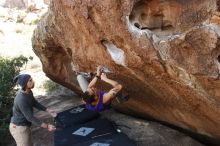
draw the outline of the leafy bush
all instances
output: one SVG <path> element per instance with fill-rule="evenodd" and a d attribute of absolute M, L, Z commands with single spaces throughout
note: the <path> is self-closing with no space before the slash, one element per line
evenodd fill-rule
<path fill-rule="evenodd" d="M 46 90 L 46 92 L 51 92 L 58 88 L 59 85 L 56 83 L 50 80 L 46 80 L 43 85 L 43 86 Z"/>
<path fill-rule="evenodd" d="M 37 20 L 33 20 L 30 24 L 31 25 L 37 25 L 39 23 L 40 19 L 35 19 Z"/>
<path fill-rule="evenodd" d="M 14 31 L 17 33 L 22 33 L 22 30 L 18 28 Z"/>
<path fill-rule="evenodd" d="M 13 82 L 13 78 L 17 75 L 18 75 L 22 66 L 27 63 L 28 59 L 26 57 L 22 56 L 10 59 L 6 58 L 0 56 L 0 145 L 5 145 L 7 141 L 7 138 L 9 135 L 8 127 L 9 125 L 13 101 L 16 91 L 15 87 L 14 89 L 15 83 Z"/>
<path fill-rule="evenodd" d="M 0 29 L 0 34 L 4 35 L 4 31 Z"/>
<path fill-rule="evenodd" d="M 23 65 L 27 63 L 28 59 L 26 57 L 22 56 L 11 59 L 7 59 L 7 58 L 0 57 L 0 71 L 1 69 L 0 76 L 0 83 L 1 81 L 0 90 L 0 108 L 4 107 L 11 104 L 11 100 L 13 96 L 14 98 L 15 92 L 15 88 L 14 90 L 15 83 L 14 85 L 13 78 L 20 73 L 20 69 Z"/>

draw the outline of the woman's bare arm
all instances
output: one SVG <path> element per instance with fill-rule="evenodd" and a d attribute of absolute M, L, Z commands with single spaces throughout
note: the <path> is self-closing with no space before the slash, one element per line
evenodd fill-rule
<path fill-rule="evenodd" d="M 93 85 L 94 87 L 97 81 L 99 77 L 100 79 L 101 71 L 101 66 L 97 68 L 97 74 L 96 75 L 89 84 L 88 87 L 89 88 L 93 87 Z"/>
<path fill-rule="evenodd" d="M 105 94 L 104 93 L 103 102 L 104 104 L 111 100 L 111 99 L 115 98 L 116 94 L 122 89 L 122 85 L 115 81 L 111 79 L 107 78 L 107 76 L 103 73 L 102 72 L 101 79 L 102 80 L 107 83 L 111 84 L 113 87 L 110 91 Z"/>

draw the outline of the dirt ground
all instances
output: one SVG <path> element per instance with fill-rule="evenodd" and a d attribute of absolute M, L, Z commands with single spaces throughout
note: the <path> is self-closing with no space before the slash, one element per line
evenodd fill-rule
<path fill-rule="evenodd" d="M 119 129 L 124 133 L 128 135 L 128 137 L 136 141 L 138 146 L 202 146 L 202 144 L 183 134 L 175 130 L 160 124 L 156 122 L 148 121 L 122 114 L 112 109 L 105 111 L 101 113 L 101 116 L 113 121 L 117 124 Z M 79 97 L 73 94 L 72 96 L 61 95 L 56 95 L 38 96 L 38 100 L 44 105 L 56 111 L 56 112 L 60 112 L 75 106 L 82 104 L 82 103 Z M 32 126 L 32 134 L 34 146 L 54 146 L 53 132 L 49 132 L 46 130 L 38 127 Z M 35 116 L 39 117 L 42 121 L 46 122 L 53 123 L 53 119 L 48 113 L 40 111 L 35 111 Z M 12 144 L 8 146 L 15 146 L 15 144 Z"/>

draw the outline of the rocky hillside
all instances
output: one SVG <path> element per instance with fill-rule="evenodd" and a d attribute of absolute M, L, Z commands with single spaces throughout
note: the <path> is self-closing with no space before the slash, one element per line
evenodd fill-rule
<path fill-rule="evenodd" d="M 110 69 L 109 77 L 115 79 L 123 84 L 124 88 L 130 95 L 130 100 L 123 104 L 115 105 L 115 108 L 124 112 L 145 118 L 152 117 L 156 119 L 188 130 L 192 132 L 204 135 L 216 139 L 220 139 L 220 84 L 219 75 L 220 65 L 217 59 L 220 54 L 219 46 L 220 26 L 220 4 L 218 0 L 165 0 L 161 1 L 157 0 L 113 0 L 115 1 L 104 0 L 100 1 L 96 0 L 53 0 L 50 4 L 49 10 L 43 17 L 34 33 L 32 40 L 33 47 L 35 52 L 42 62 L 44 71 L 48 77 L 72 90 L 77 94 L 81 93 L 75 78 L 74 70 L 78 70 L 86 72 L 94 71 L 97 65 L 103 64 Z M 105 84 L 102 88 L 108 88 Z"/>

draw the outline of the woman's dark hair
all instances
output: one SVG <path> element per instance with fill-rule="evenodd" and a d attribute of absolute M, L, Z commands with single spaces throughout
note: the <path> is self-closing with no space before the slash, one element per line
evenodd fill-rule
<path fill-rule="evenodd" d="M 83 93 L 82 97 L 83 101 L 84 101 L 88 104 L 91 104 L 95 99 L 95 95 L 89 95 L 89 92 L 87 91 Z"/>

